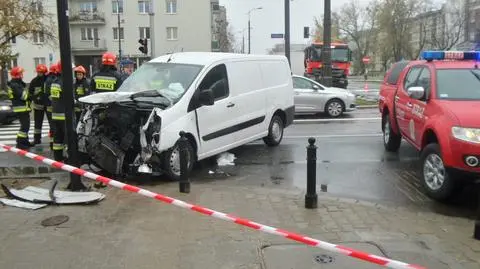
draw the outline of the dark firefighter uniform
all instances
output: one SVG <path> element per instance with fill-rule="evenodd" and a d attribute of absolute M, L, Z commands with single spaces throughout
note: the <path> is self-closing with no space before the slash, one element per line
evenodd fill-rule
<path fill-rule="evenodd" d="M 80 118 L 83 107 L 80 103 L 79 105 L 78 99 L 79 99 L 85 96 L 89 95 L 90 88 L 90 84 L 85 76 L 86 75 L 86 71 L 84 67 L 82 66 L 77 66 L 74 70 L 75 76 L 76 76 L 75 80 L 74 89 L 75 109 L 75 112 L 77 123 Z"/>
<path fill-rule="evenodd" d="M 30 110 L 31 112 L 29 94 L 26 84 L 23 80 L 23 75 L 24 69 L 20 67 L 15 67 L 11 69 L 10 74 L 12 78 L 7 84 L 7 91 L 9 98 L 12 102 L 13 111 L 18 114 L 18 117 L 20 121 L 20 128 L 17 134 L 16 143 L 16 147 L 20 149 L 27 149 L 33 145 L 29 143 L 28 135 L 30 124 Z"/>
<path fill-rule="evenodd" d="M 32 100 L 32 106 L 34 114 L 34 144 L 41 144 L 42 128 L 45 113 L 47 109 L 45 102 L 45 95 L 44 86 L 46 78 L 46 74 L 48 71 L 47 66 L 40 64 L 36 67 L 37 76 L 31 80 L 29 87 L 29 94 Z M 47 118 L 50 126 L 51 124 L 51 114 L 47 112 Z"/>
<path fill-rule="evenodd" d="M 99 72 L 95 73 L 92 78 L 90 85 L 90 89 L 92 93 L 110 92 L 114 92 L 120 87 L 123 82 L 124 78 L 117 70 L 116 66 L 117 62 L 115 54 L 106 52 L 108 53 L 103 54 L 102 59 L 102 66 Z"/>
<path fill-rule="evenodd" d="M 50 87 L 53 81 L 59 76 L 59 72 L 57 63 L 53 63 L 50 67 L 49 73 L 46 78 L 44 86 L 44 104 L 46 108 L 47 112 L 47 118 L 50 118 L 52 121 L 50 124 L 50 130 L 49 134 L 50 140 L 50 147 L 53 151 L 53 139 L 55 131 L 55 124 L 53 124 L 52 116 L 52 104 L 50 94 Z"/>
<path fill-rule="evenodd" d="M 65 114 L 64 97 L 62 81 L 62 77 L 60 73 L 53 79 L 51 84 L 49 88 L 50 97 L 52 105 L 52 117 L 53 125 L 55 126 L 53 146 L 54 158 L 57 161 L 64 161 L 65 159 L 63 155 L 64 148 L 65 130 Z M 61 74 L 61 70 L 60 64 L 58 64 L 58 70 Z"/>

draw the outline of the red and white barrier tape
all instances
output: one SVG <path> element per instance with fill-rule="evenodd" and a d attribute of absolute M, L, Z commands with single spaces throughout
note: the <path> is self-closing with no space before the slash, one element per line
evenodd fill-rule
<path fill-rule="evenodd" d="M 359 259 L 367 262 L 379 265 L 384 267 L 398 269 L 426 269 L 426 268 L 379 256 L 366 253 L 342 246 L 329 243 L 298 234 L 254 222 L 247 219 L 244 219 L 196 205 L 190 204 L 183 201 L 179 200 L 130 185 L 102 176 L 59 162 L 47 158 L 33 153 L 10 146 L 0 144 L 0 147 L 17 154 L 44 163 L 53 167 L 59 169 L 85 177 L 118 188 L 135 193 L 186 209 L 192 210 L 205 215 L 244 226 L 271 234 L 279 236 L 311 246 L 333 252 Z"/>

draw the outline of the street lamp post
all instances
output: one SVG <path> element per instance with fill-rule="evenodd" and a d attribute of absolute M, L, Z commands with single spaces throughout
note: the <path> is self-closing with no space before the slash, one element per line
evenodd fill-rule
<path fill-rule="evenodd" d="M 119 59 L 121 62 L 122 58 L 122 52 L 121 39 L 120 35 L 121 29 L 121 25 L 120 8 L 120 0 L 117 0 L 117 29 L 118 41 L 118 45 Z M 123 13 L 123 9 L 122 7 L 122 11 Z"/>
<path fill-rule="evenodd" d="M 285 0 L 284 5 L 285 3 L 285 24 L 284 35 L 284 39 L 285 45 L 284 43 L 285 56 L 287 59 L 290 65 L 291 65 L 290 58 L 290 1 L 292 0 Z"/>
<path fill-rule="evenodd" d="M 251 12 L 255 11 L 256 10 L 260 10 L 264 8 L 262 7 L 256 7 L 258 8 L 254 8 L 250 10 L 249 9 L 248 16 L 248 54 L 252 53 L 251 52 Z"/>
<path fill-rule="evenodd" d="M 324 39 L 322 52 L 323 72 L 323 84 L 328 87 L 332 87 L 332 77 L 331 46 L 331 0 L 324 0 Z"/>

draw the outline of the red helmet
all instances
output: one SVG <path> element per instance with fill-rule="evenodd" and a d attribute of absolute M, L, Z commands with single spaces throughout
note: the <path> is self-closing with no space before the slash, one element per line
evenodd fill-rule
<path fill-rule="evenodd" d="M 81 66 L 78 66 L 74 68 L 74 72 L 76 72 L 86 74 L 86 70 L 83 66 L 79 65 Z"/>
<path fill-rule="evenodd" d="M 50 65 L 49 72 L 53 74 L 57 74 L 58 72 L 58 67 L 56 63 L 54 63 Z"/>
<path fill-rule="evenodd" d="M 37 64 L 36 71 L 38 73 L 42 73 L 44 74 L 48 72 L 48 69 L 46 65 L 44 64 L 39 64 L 38 66 Z"/>
<path fill-rule="evenodd" d="M 105 65 L 112 65 L 112 66 L 116 65 L 117 61 L 117 57 L 116 56 L 114 53 L 107 52 L 103 54 L 102 59 L 102 64 Z"/>
<path fill-rule="evenodd" d="M 61 61 L 58 61 L 56 64 L 57 68 L 57 72 L 60 73 L 62 73 L 62 66 Z"/>
<path fill-rule="evenodd" d="M 23 78 L 24 69 L 21 67 L 20 67 L 16 66 L 18 67 L 14 67 L 10 70 L 10 74 L 13 79 L 19 78 Z"/>

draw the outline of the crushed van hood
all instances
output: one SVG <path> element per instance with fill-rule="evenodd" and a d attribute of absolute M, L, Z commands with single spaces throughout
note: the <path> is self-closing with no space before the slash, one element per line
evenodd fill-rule
<path fill-rule="evenodd" d="M 80 102 L 88 104 L 107 104 L 122 101 L 127 101 L 130 96 L 134 94 L 134 92 L 108 92 L 104 93 L 98 93 L 86 96 L 79 99 Z"/>

